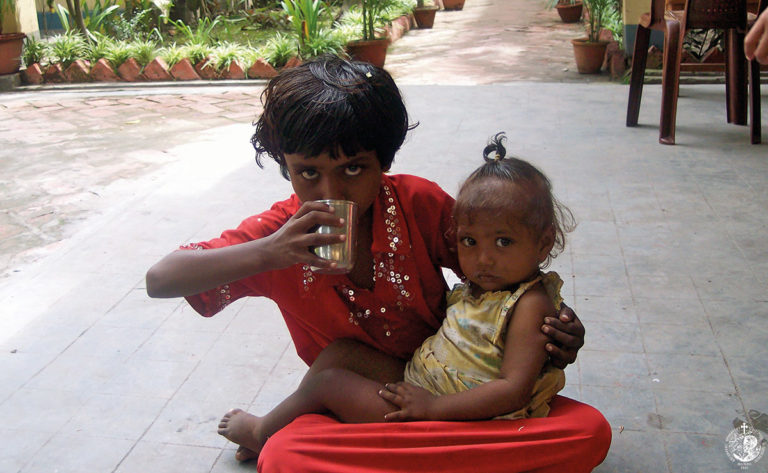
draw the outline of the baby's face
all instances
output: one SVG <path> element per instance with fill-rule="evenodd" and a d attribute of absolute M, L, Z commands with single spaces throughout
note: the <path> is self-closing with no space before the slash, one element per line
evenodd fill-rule
<path fill-rule="evenodd" d="M 342 155 L 335 159 L 331 158 L 330 153 L 323 153 L 314 157 L 307 157 L 302 154 L 285 154 L 286 164 L 294 191 L 302 202 L 327 199 L 352 201 L 357 203 L 359 215 L 365 215 L 370 209 L 379 192 L 382 172 L 381 166 L 375 151 L 364 151 L 349 157 Z"/>
<path fill-rule="evenodd" d="M 521 223 L 502 218 L 497 213 L 481 212 L 475 215 L 459 217 L 457 221 L 458 255 L 461 268 L 465 275 L 477 288 L 476 296 L 485 291 L 496 291 L 507 290 L 519 283 L 530 279 L 539 269 L 539 264 L 547 253 L 545 249 L 546 245 Z"/>

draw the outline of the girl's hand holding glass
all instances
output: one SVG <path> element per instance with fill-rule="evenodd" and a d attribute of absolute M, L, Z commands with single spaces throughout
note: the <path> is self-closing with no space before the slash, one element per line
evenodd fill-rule
<path fill-rule="evenodd" d="M 345 241 L 346 235 L 314 233 L 314 229 L 321 225 L 334 226 L 340 226 L 344 224 L 343 220 L 335 216 L 328 205 L 317 202 L 305 202 L 296 213 L 277 231 L 264 239 L 269 239 L 269 250 L 272 260 L 272 267 L 276 269 L 282 269 L 298 263 L 305 263 L 320 269 L 332 270 L 338 263 L 319 257 L 311 250 L 314 247 L 339 243 Z"/>

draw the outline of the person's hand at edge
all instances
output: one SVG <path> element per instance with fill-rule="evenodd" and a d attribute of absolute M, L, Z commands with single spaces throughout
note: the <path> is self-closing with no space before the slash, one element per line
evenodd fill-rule
<path fill-rule="evenodd" d="M 748 60 L 756 59 L 761 64 L 768 64 L 768 9 L 765 9 L 760 15 L 746 36 L 744 43 L 744 48 L 745 54 Z"/>
<path fill-rule="evenodd" d="M 542 332 L 548 336 L 550 340 L 545 347 L 549 354 L 553 365 L 558 368 L 563 369 L 569 364 L 573 363 L 577 357 L 577 353 L 584 344 L 585 329 L 573 310 L 562 302 L 559 317 L 545 317 L 545 323 L 542 327 Z"/>

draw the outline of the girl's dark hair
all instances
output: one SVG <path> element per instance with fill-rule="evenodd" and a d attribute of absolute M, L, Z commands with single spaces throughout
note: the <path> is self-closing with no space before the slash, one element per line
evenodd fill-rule
<path fill-rule="evenodd" d="M 461 216 L 471 216 L 481 211 L 491 211 L 503 217 L 514 213 L 515 218 L 519 218 L 537 237 L 541 235 L 551 227 L 554 233 L 554 245 L 542 267 L 546 267 L 565 247 L 565 233 L 572 231 L 575 227 L 575 222 L 572 212 L 554 197 L 550 181 L 542 172 L 525 160 L 514 157 L 505 157 L 506 151 L 503 142 L 506 138 L 502 131 L 493 137 L 483 151 L 484 164 L 479 167 L 465 180 L 460 189 L 453 212 L 455 222 Z M 516 184 L 516 192 L 499 192 L 499 186 L 488 186 L 487 179 Z"/>
<path fill-rule="evenodd" d="M 262 167 L 261 159 L 265 155 L 279 163 L 284 178 L 289 179 L 284 155 L 298 153 L 311 158 L 327 151 L 335 160 L 341 153 L 349 157 L 362 151 L 375 151 L 383 170 L 388 170 L 408 131 L 412 128 L 400 92 L 389 73 L 368 63 L 348 61 L 335 56 L 325 55 L 285 70 L 269 82 L 261 97 L 264 111 L 254 125 L 256 129 L 251 141 L 256 151 L 256 161 Z"/>

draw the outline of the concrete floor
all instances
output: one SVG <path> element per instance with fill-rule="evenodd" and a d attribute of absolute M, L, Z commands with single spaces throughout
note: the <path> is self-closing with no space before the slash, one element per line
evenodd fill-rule
<path fill-rule="evenodd" d="M 147 299 L 143 279 L 146 268 L 181 243 L 208 239 L 291 192 L 273 165 L 259 170 L 248 142 L 261 83 L 207 87 L 116 87 L 81 90 L 24 90 L 0 95 L 0 140 L 2 198 L 0 259 L 0 472 L 210 472 L 255 471 L 255 465 L 238 465 L 233 458 L 234 446 L 214 432 L 220 416 L 232 406 L 262 414 L 294 388 L 304 371 L 274 304 L 263 299 L 240 300 L 212 319 L 203 319 L 182 301 Z M 722 85 L 691 85 L 681 88 L 676 147 L 657 144 L 660 87 L 646 85 L 638 129 L 623 127 L 628 87 L 603 80 L 546 82 L 508 78 L 488 83 L 460 71 L 437 82 L 410 75 L 393 60 L 389 67 L 400 82 L 413 120 L 420 122 L 397 157 L 393 171 L 430 177 L 453 194 L 460 180 L 477 165 L 486 139 L 497 131 L 507 131 L 510 152 L 536 163 L 552 178 L 557 195 L 574 211 L 579 225 L 553 266 L 566 280 L 564 294 L 584 322 L 588 333 L 577 363 L 568 368 L 565 394 L 599 408 L 611 423 L 614 435 L 611 450 L 598 472 L 726 472 L 740 470 L 725 454 L 725 438 L 748 409 L 768 412 L 767 326 L 768 246 L 768 154 L 764 145 L 750 146 L 748 128 L 726 124 Z M 473 10 L 503 5 L 489 0 L 473 5 L 469 0 L 464 13 L 483 17 Z M 394 57 L 408 53 L 409 34 L 394 45 Z M 768 472 L 765 458 L 748 470 Z"/>

